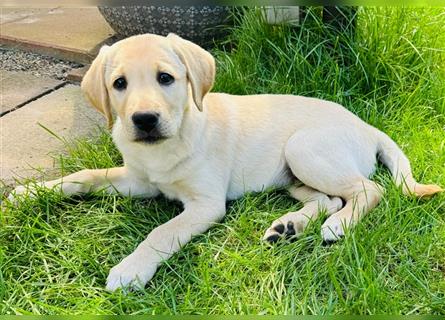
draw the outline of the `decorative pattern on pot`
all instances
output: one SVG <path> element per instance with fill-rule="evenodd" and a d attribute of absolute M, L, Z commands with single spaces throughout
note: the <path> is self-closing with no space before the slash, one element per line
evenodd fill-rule
<path fill-rule="evenodd" d="M 228 32 L 227 26 L 231 24 L 231 12 L 230 7 L 224 6 L 129 6 L 114 7 L 99 6 L 99 10 L 105 19 L 116 32 L 123 37 L 127 37 L 138 34 L 151 33 L 162 35 L 166 35 L 171 32 L 175 33 L 185 38 L 204 46 L 211 44 L 213 39 L 217 39 L 225 36 Z"/>

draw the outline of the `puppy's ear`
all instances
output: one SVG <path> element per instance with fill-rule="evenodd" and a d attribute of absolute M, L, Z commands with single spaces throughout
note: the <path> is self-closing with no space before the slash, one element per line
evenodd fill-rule
<path fill-rule="evenodd" d="M 174 51 L 178 56 L 183 64 L 186 66 L 188 79 L 191 83 L 193 98 L 196 105 L 201 112 L 203 108 L 203 98 L 212 88 L 215 76 L 215 60 L 211 54 L 199 46 L 174 34 L 170 33 L 167 37 L 171 44 Z"/>
<path fill-rule="evenodd" d="M 113 120 L 109 99 L 108 92 L 106 88 L 104 76 L 106 59 L 107 53 L 110 47 L 105 45 L 100 50 L 98 56 L 94 60 L 91 65 L 91 66 L 83 78 L 81 84 L 81 88 L 89 101 L 94 107 L 104 115 L 107 121 L 108 128 L 112 128 Z"/>

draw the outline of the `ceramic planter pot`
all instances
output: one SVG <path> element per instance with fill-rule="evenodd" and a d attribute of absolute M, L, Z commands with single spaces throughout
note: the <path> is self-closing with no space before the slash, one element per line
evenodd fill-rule
<path fill-rule="evenodd" d="M 166 35 L 171 32 L 175 33 L 182 37 L 192 41 L 203 46 L 208 46 L 215 40 L 225 36 L 228 33 L 227 26 L 231 24 L 231 12 L 230 7 L 224 6 L 131 6 L 117 7 L 99 6 L 99 10 L 105 19 L 114 30 L 122 37 L 127 37 L 138 34 L 151 33 L 162 35 Z"/>

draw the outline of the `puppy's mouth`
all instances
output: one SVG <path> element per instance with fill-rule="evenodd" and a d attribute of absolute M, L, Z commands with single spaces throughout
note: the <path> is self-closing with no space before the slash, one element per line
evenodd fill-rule
<path fill-rule="evenodd" d="M 138 131 L 136 134 L 134 141 L 137 142 L 145 143 L 150 144 L 155 144 L 160 143 L 166 140 L 168 137 L 162 134 L 157 130 L 151 130 L 150 132 Z"/>

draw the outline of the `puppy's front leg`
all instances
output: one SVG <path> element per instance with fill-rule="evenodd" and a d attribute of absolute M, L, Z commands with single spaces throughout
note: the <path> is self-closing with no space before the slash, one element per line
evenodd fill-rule
<path fill-rule="evenodd" d="M 89 169 L 83 170 L 56 180 L 41 183 L 41 187 L 49 188 L 60 191 L 67 195 L 81 194 L 104 189 L 110 193 L 120 193 L 124 195 L 141 196 L 146 196 L 148 197 L 157 195 L 159 191 L 146 181 L 142 181 L 140 178 L 128 171 L 127 167 L 118 167 L 107 169 Z M 9 200 L 13 201 L 17 195 L 27 193 L 33 197 L 33 187 L 19 186 L 10 193 Z"/>
<path fill-rule="evenodd" d="M 112 268 L 107 279 L 106 289 L 113 291 L 119 288 L 143 289 L 145 285 L 153 276 L 159 264 L 170 257 L 176 252 L 185 244 L 191 240 L 192 236 L 202 233 L 210 228 L 212 224 L 222 219 L 225 213 L 225 199 L 213 201 L 208 200 L 197 200 L 184 204 L 184 211 L 179 215 L 162 225 L 154 229 L 142 243 L 138 246 L 134 252 L 122 260 L 119 264 Z"/>

